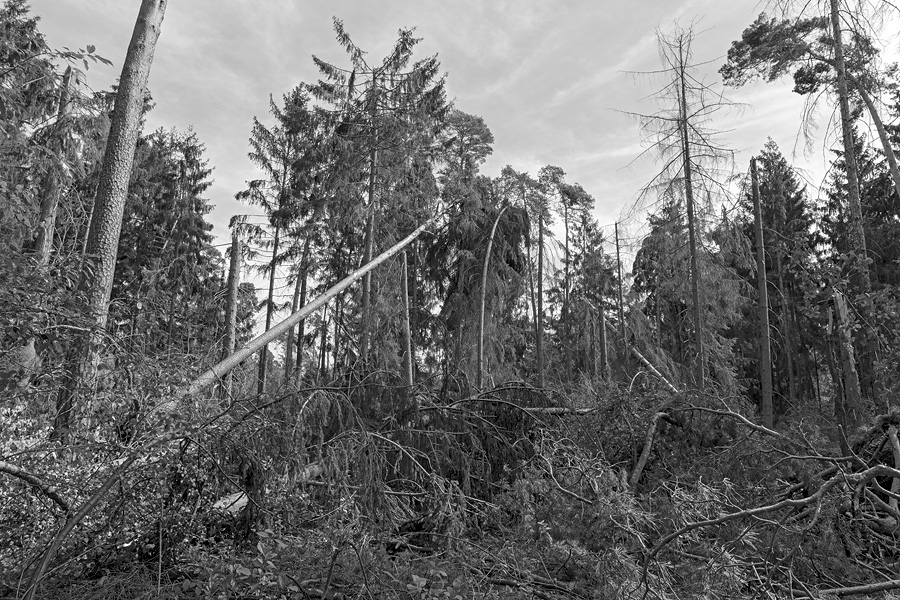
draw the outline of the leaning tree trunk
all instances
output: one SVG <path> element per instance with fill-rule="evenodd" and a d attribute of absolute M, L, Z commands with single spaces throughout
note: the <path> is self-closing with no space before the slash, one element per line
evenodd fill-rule
<path fill-rule="evenodd" d="M 482 270 L 478 334 L 477 341 L 477 351 L 478 355 L 477 372 L 477 381 L 476 385 L 479 390 L 482 388 L 484 367 L 484 321 L 487 281 L 488 267 L 495 233 L 501 217 L 509 206 L 504 206 L 499 212 L 495 219 L 490 232 Z"/>
<path fill-rule="evenodd" d="M 898 200 L 900 200 L 900 169 L 888 135 L 878 112 L 871 97 L 865 88 L 856 79 L 852 78 L 848 75 L 848 79 L 854 86 L 859 93 L 865 104 L 875 126 L 887 161 Z"/>
<path fill-rule="evenodd" d="M 311 302 L 301 307 L 298 311 L 250 341 L 243 347 L 198 377 L 177 394 L 178 398 L 192 397 L 200 393 L 257 351 L 263 346 L 285 334 L 289 328 L 324 306 L 334 297 L 406 247 L 427 228 L 437 221 L 441 215 L 435 215 L 395 245 L 349 275 Z"/>
<path fill-rule="evenodd" d="M 81 394 L 94 388 L 96 379 L 103 330 L 106 324 L 125 203 L 141 121 L 146 89 L 154 53 L 165 11 L 167 0 L 142 0 L 137 20 L 126 56 L 117 92 L 93 210 L 89 236 L 86 247 L 87 255 L 92 258 L 82 269 L 81 286 L 86 293 L 86 300 L 91 322 L 89 330 L 76 341 L 69 359 L 67 378 L 57 400 L 57 413 L 54 425 L 54 437 L 64 438 L 70 426 L 72 412 Z"/>

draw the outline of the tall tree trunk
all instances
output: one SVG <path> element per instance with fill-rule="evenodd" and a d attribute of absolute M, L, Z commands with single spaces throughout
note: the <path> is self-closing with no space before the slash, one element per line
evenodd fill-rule
<path fill-rule="evenodd" d="M 610 376 L 610 370 L 608 358 L 608 350 L 607 329 L 605 308 L 602 297 L 598 303 L 600 339 L 600 349 L 601 379 L 608 380 Z"/>
<path fill-rule="evenodd" d="M 787 224 L 786 198 L 782 196 L 775 199 L 776 218 L 775 229 L 779 238 L 775 246 L 775 265 L 778 288 L 781 298 L 780 311 L 782 339 L 782 345 L 785 356 L 785 365 L 788 382 L 788 399 L 791 404 L 797 399 L 797 387 L 793 332 L 791 317 L 792 308 L 790 296 L 784 282 L 783 268 L 784 260 L 788 253 L 786 249 L 786 243 L 788 231 Z"/>
<path fill-rule="evenodd" d="M 377 75 L 373 71 L 372 90 L 373 96 L 370 100 L 370 114 L 371 126 L 374 133 L 369 159 L 367 220 L 366 229 L 364 254 L 362 264 L 364 265 L 371 261 L 374 251 L 374 225 L 376 213 L 375 190 L 377 179 L 377 128 L 375 123 L 377 114 Z M 360 359 L 363 365 L 367 365 L 370 341 L 370 333 L 372 325 L 371 304 L 371 272 L 364 276 L 361 303 L 361 311 L 362 323 L 360 339 Z"/>
<path fill-rule="evenodd" d="M 332 380 L 337 380 L 339 376 L 340 365 L 341 335 L 340 329 L 343 311 L 343 295 L 338 295 L 335 300 L 333 311 L 333 330 L 332 375 Z"/>
<path fill-rule="evenodd" d="M 662 321 L 661 316 L 661 302 L 660 293 L 658 283 L 657 285 L 655 297 L 656 337 L 656 347 L 662 351 L 661 338 L 661 325 Z"/>
<path fill-rule="evenodd" d="M 240 285 L 240 258 L 241 252 L 238 228 L 234 226 L 232 232 L 231 252 L 228 281 L 228 294 L 226 302 L 225 331 L 223 349 L 221 359 L 225 358 L 234 352 L 236 344 L 236 321 L 239 285 Z M 225 374 L 221 390 L 224 398 L 228 398 L 231 394 L 232 382 L 232 373 Z"/>
<path fill-rule="evenodd" d="M 697 225 L 695 216 L 692 177 L 692 168 L 688 127 L 685 62 L 683 54 L 683 48 L 679 45 L 680 115 L 680 130 L 688 227 L 693 310 L 695 333 L 695 351 L 697 356 L 696 375 L 696 384 L 699 389 L 703 389 L 705 385 L 705 360 L 703 344 L 703 333 L 702 310 L 699 291 L 700 285 L 700 276 L 698 256 L 697 231 Z"/>
<path fill-rule="evenodd" d="M 95 259 L 81 271 L 81 287 L 86 293 L 86 301 L 91 320 L 89 331 L 76 341 L 69 359 L 67 380 L 57 399 L 57 413 L 54 425 L 54 437 L 64 439 L 71 423 L 70 417 L 80 395 L 95 388 L 103 332 L 105 328 L 126 198 L 139 131 L 147 84 L 154 53 L 165 11 L 167 0 L 142 0 L 138 15 L 121 74 L 95 200 L 86 252 Z"/>
<path fill-rule="evenodd" d="M 509 206 L 504 206 L 499 212 L 493 223 L 489 236 L 482 270 L 479 317 L 479 324 L 477 342 L 477 356 L 476 387 L 482 390 L 484 369 L 484 322 L 488 268 L 491 255 L 494 237 L 500 218 Z"/>
<path fill-rule="evenodd" d="M 264 331 L 268 331 L 271 327 L 272 318 L 274 311 L 274 293 L 280 236 L 280 222 L 276 222 L 274 235 L 272 259 L 270 263 L 270 272 L 266 311 L 265 327 Z M 257 394 L 264 394 L 267 375 L 267 344 L 262 346 L 259 357 L 257 387 Z"/>
<path fill-rule="evenodd" d="M 536 341 L 538 336 L 537 323 L 537 309 L 535 295 L 535 290 L 532 255 L 531 252 L 531 234 L 529 230 L 525 242 L 526 255 L 528 274 L 528 288 L 531 311 L 532 311 L 532 323 Z M 521 184 L 523 206 L 526 222 L 530 223 L 530 217 L 528 212 L 526 194 L 524 184 Z"/>
<path fill-rule="evenodd" d="M 71 91 L 73 72 L 70 65 L 65 72 L 60 91 L 57 119 L 53 129 L 53 138 L 51 144 L 55 155 L 53 163 L 48 170 L 47 177 L 41 204 L 39 222 L 34 249 L 38 257 L 38 262 L 41 267 L 45 267 L 49 264 L 52 247 L 63 176 L 62 163 L 65 153 L 64 141 L 60 138 L 71 111 Z"/>
<path fill-rule="evenodd" d="M 570 246 L 569 225 L 568 206 L 566 203 L 565 196 L 562 196 L 564 212 L 565 244 L 564 271 L 564 282 L 562 314 L 563 324 L 563 339 L 566 382 L 571 381 L 572 377 L 572 362 L 570 342 L 570 314 L 569 297 L 570 275 Z"/>
<path fill-rule="evenodd" d="M 301 258 L 300 281 L 300 286 L 299 307 L 304 307 L 306 303 L 309 269 L 311 238 L 310 234 L 305 242 L 303 254 Z M 305 318 L 298 321 L 298 328 L 296 346 L 296 359 L 294 371 L 295 382 L 298 383 L 302 373 L 301 369 L 303 357 L 305 330 Z"/>
<path fill-rule="evenodd" d="M 839 98 L 840 117 L 845 161 L 847 172 L 848 198 L 850 218 L 849 223 L 852 248 L 856 256 L 853 269 L 853 279 L 858 291 L 864 293 L 871 291 L 870 275 L 866 261 L 867 252 L 861 205 L 857 164 L 853 140 L 852 125 L 846 76 L 846 67 L 844 59 L 838 0 L 830 0 L 830 15 L 833 39 L 837 89 Z"/>
<path fill-rule="evenodd" d="M 294 355 L 296 343 L 295 338 L 295 330 L 293 326 L 288 331 L 288 335 L 286 345 L 286 353 L 284 365 L 284 381 L 287 385 L 292 381 L 295 364 Z M 300 295 L 302 284 L 302 278 L 299 272 L 298 273 L 295 282 L 291 308 L 291 314 L 296 313 L 299 307 Z"/>
<path fill-rule="evenodd" d="M 415 384 L 414 373 L 414 360 L 412 339 L 410 323 L 410 302 L 408 286 L 408 274 L 407 255 L 405 250 L 402 254 L 401 290 L 404 316 L 403 320 L 404 338 L 404 360 L 406 384 L 411 388 Z"/>
<path fill-rule="evenodd" d="M 327 312 L 327 306 L 324 306 L 322 314 L 322 320 L 320 330 L 319 372 L 320 376 L 323 380 L 327 378 L 327 337 L 328 327 Z"/>
<path fill-rule="evenodd" d="M 625 331 L 623 292 L 623 285 L 622 266 L 620 252 L 620 247 L 618 231 L 618 223 L 615 223 L 615 236 L 617 264 L 618 282 L 618 309 L 619 331 L 620 338 L 623 345 L 623 357 L 627 352 L 627 347 Z"/>
<path fill-rule="evenodd" d="M 541 388 L 544 387 L 544 364 L 543 341 L 543 273 L 544 251 L 544 238 L 543 207 L 541 207 L 538 222 L 539 233 L 538 238 L 537 309 L 536 328 L 537 332 L 536 349 L 537 373 L 537 387 Z"/>
<path fill-rule="evenodd" d="M 773 403 L 773 389 L 772 378 L 768 296 L 766 273 L 765 250 L 756 158 L 751 158 L 751 168 L 752 192 L 754 207 L 754 225 L 757 250 L 757 283 L 759 298 L 758 315 L 759 313 L 760 355 L 759 359 L 761 392 L 760 407 L 762 424 L 770 429 L 774 426 Z"/>

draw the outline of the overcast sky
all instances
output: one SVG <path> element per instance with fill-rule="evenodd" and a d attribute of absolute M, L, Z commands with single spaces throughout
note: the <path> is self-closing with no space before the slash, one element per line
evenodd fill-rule
<path fill-rule="evenodd" d="M 727 49 L 763 8 L 756 0 L 573 0 L 552 2 L 545 0 L 339 0 L 325 1 L 268 0 L 170 0 L 149 82 L 156 106 L 148 121 L 151 128 L 193 127 L 206 146 L 215 181 L 207 196 L 216 207 L 211 217 L 217 236 L 224 236 L 230 215 L 249 211 L 232 198 L 256 173 L 246 156 L 252 116 L 266 120 L 270 93 L 278 98 L 299 83 L 317 79 L 311 55 L 345 66 L 348 60 L 334 38 L 332 16 L 342 19 L 353 40 L 376 62 L 389 50 L 400 27 L 416 27 L 420 56 L 437 53 L 447 76 L 447 90 L 460 110 L 482 116 L 496 137 L 494 152 L 482 171 L 493 176 L 506 164 L 533 174 L 544 164 L 562 166 L 569 182 L 578 182 L 597 199 L 596 216 L 604 226 L 626 216 L 625 237 L 635 240 L 644 218 L 629 216 L 638 193 L 659 167 L 650 159 L 628 166 L 643 148 L 637 122 L 618 111 L 655 112 L 658 105 L 646 98 L 664 81 L 631 77 L 624 72 L 660 69 L 655 30 L 669 31 L 677 20 L 684 26 L 698 20 L 694 54 L 697 61 L 709 61 L 708 82 L 715 85 Z M 139 0 L 32 0 L 33 13 L 41 17 L 40 29 L 53 47 L 81 48 L 93 43 L 99 54 L 115 62 L 115 67 L 91 66 L 87 83 L 96 90 L 108 88 L 119 74 L 139 6 Z M 745 170 L 751 153 L 757 153 L 770 135 L 789 158 L 795 147 L 802 113 L 802 99 L 790 91 L 790 81 L 776 84 L 755 84 L 727 93 L 732 100 L 749 105 L 742 114 L 725 115 L 714 124 L 727 131 L 722 140 L 738 152 L 738 169 Z M 811 155 L 805 158 L 801 150 L 795 161 L 818 186 L 824 173 L 824 125 Z"/>

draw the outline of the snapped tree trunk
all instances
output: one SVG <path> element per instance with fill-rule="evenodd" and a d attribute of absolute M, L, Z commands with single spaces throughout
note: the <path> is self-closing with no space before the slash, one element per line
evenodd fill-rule
<path fill-rule="evenodd" d="M 103 331 L 106 324 L 125 203 L 141 121 L 141 117 L 150 70 L 168 0 L 142 0 L 135 26 L 123 66 L 116 97 L 92 215 L 90 230 L 86 246 L 87 260 L 81 275 L 81 287 L 86 293 L 86 301 L 91 321 L 89 331 L 76 340 L 68 361 L 68 371 L 66 381 L 57 399 L 57 413 L 54 425 L 54 437 L 65 438 L 71 422 L 71 415 L 81 394 L 95 387 Z"/>
<path fill-rule="evenodd" d="M 763 425 L 769 429 L 773 427 L 774 418 L 773 413 L 773 388 L 772 379 L 768 297 L 762 217 L 756 160 L 751 158 L 751 169 L 752 191 L 754 207 L 754 220 L 757 251 L 757 283 L 759 298 L 758 312 L 759 316 L 759 332 L 760 354 L 759 359 L 761 392 L 760 409 Z"/>
<path fill-rule="evenodd" d="M 856 368 L 854 352 L 850 330 L 849 315 L 845 298 L 836 288 L 833 295 L 840 350 L 841 364 L 843 377 L 844 401 L 838 406 L 837 415 L 839 423 L 844 429 L 844 436 L 849 437 L 851 429 L 858 425 L 862 412 L 862 401 L 859 378 Z"/>

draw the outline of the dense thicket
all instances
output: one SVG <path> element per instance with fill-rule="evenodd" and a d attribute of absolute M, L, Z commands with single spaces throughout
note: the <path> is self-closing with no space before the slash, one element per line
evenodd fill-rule
<path fill-rule="evenodd" d="M 899 440 L 900 296 L 897 190 L 888 148 L 900 148 L 900 127 L 882 124 L 877 145 L 864 134 L 864 115 L 900 119 L 895 72 L 874 72 L 878 49 L 863 30 L 847 29 L 844 67 L 835 60 L 831 8 L 787 22 L 760 16 L 733 46 L 722 72 L 730 86 L 793 72 L 800 93 L 824 90 L 847 97 L 854 168 L 844 144 L 835 141 L 829 175 L 816 198 L 771 139 L 756 154 L 757 185 L 725 175 L 705 151 L 721 149 L 705 129 L 723 96 L 709 103 L 704 85 L 689 91 L 691 32 L 662 40 L 675 103 L 653 114 L 668 162 L 642 194 L 653 196 L 645 234 L 634 257 L 619 249 L 619 229 L 598 224 L 593 196 L 555 164 L 530 174 L 508 165 L 494 177 L 481 171 L 495 144 L 488 123 L 452 104 L 437 56 L 419 57 L 413 30 L 401 30 L 387 57 L 371 62 L 337 18 L 333 28 L 346 60 L 335 65 L 313 58 L 321 79 L 299 83 L 248 122 L 250 159 L 260 174 L 236 192 L 249 214 L 231 216 L 231 249 L 221 253 L 208 218 L 212 168 L 195 131 L 141 132 L 130 176 L 106 325 L 97 333 L 82 285 L 93 265 L 87 244 L 116 90 L 88 94 L 78 60 L 103 60 L 92 52 L 50 50 L 24 0 L 8 0 L 0 10 L 0 568 L 0 593 L 14 597 L 207 597 L 616 598 L 761 597 L 874 594 L 900 588 L 900 444 Z M 101 375 L 66 410 L 66 436 L 58 435 L 70 351 L 87 330 L 96 335 Z M 771 357 L 772 415 L 762 415 L 761 356 Z M 347 277 L 358 277 L 313 313 L 301 312 Z M 298 318 L 271 338 L 254 339 L 293 312 Z M 389 250 L 394 253 L 364 276 L 359 270 Z M 852 91 L 835 85 L 840 68 Z M 231 344 L 247 351 L 230 363 Z"/>

